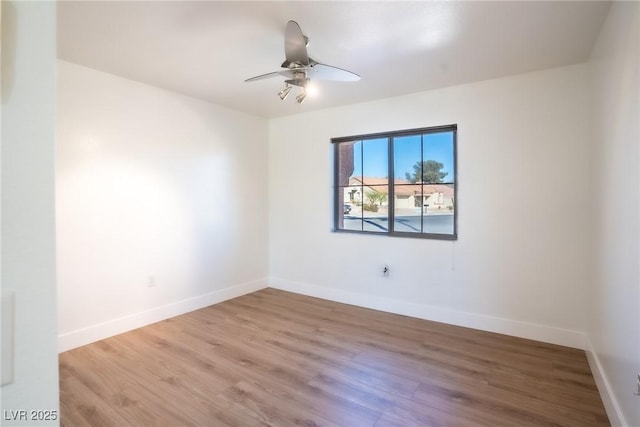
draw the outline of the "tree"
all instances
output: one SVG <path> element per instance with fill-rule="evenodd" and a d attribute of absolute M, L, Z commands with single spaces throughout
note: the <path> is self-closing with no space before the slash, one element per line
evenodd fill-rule
<path fill-rule="evenodd" d="M 380 205 L 386 201 L 387 197 L 387 195 L 383 193 L 376 191 L 371 191 L 366 193 L 366 195 L 370 203 Z"/>
<path fill-rule="evenodd" d="M 413 173 L 406 172 L 405 178 L 412 183 L 422 182 L 429 183 L 441 183 L 448 174 L 448 172 L 440 172 L 444 166 L 443 164 L 434 160 L 428 160 L 424 161 L 418 161 L 413 167 Z"/>
<path fill-rule="evenodd" d="M 368 211 L 377 212 L 379 207 L 387 200 L 387 195 L 383 193 L 373 190 L 375 191 L 370 191 L 365 194 L 369 202 L 364 205 L 364 209 Z"/>

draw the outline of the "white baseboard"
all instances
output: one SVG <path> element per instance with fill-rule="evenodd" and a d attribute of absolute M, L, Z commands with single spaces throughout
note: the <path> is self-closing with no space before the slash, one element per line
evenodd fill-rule
<path fill-rule="evenodd" d="M 581 349 L 585 349 L 586 337 L 583 332 L 576 331 L 480 314 L 453 310 L 432 306 L 356 293 L 327 287 L 270 277 L 269 286 L 273 288 L 367 308 L 449 324 L 498 333 L 560 345 Z"/>
<path fill-rule="evenodd" d="M 183 314 L 256 291 L 267 287 L 267 280 L 263 279 L 232 286 L 205 294 L 150 309 L 66 333 L 58 335 L 58 351 L 62 352 L 122 333 L 163 320 Z"/>
<path fill-rule="evenodd" d="M 613 389 L 603 368 L 599 357 L 590 340 L 587 337 L 585 350 L 589 364 L 609 419 L 610 424 L 614 427 L 625 427 L 629 426 L 613 393 Z"/>

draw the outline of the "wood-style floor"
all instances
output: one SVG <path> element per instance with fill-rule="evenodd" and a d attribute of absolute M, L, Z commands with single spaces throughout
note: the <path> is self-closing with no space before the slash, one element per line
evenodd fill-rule
<path fill-rule="evenodd" d="M 60 354 L 61 421 L 63 427 L 134 426 L 343 426 L 347 427 L 386 426 L 558 426 L 601 427 L 609 424 L 583 351 L 370 310 L 270 289 L 254 293 Z"/>

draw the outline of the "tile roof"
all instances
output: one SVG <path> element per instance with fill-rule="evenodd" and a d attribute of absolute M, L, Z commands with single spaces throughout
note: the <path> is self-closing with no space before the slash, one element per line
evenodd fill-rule
<path fill-rule="evenodd" d="M 395 194 L 400 195 L 408 196 L 420 194 L 420 188 L 424 189 L 422 193 L 427 195 L 440 192 L 447 197 L 453 197 L 454 193 L 453 184 L 422 184 L 418 183 L 414 184 L 404 179 L 397 178 L 394 179 L 395 187 Z M 352 177 L 349 181 L 349 186 L 356 186 L 375 187 L 375 191 L 385 194 L 388 194 L 388 178 L 370 177 Z"/>

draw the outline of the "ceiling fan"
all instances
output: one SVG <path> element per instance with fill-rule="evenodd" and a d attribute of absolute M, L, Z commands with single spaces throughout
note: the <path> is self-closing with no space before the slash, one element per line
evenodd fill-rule
<path fill-rule="evenodd" d="M 281 66 L 283 70 L 273 72 L 246 79 L 245 82 L 249 82 L 277 76 L 282 76 L 286 77 L 285 86 L 278 94 L 281 100 L 285 100 L 294 86 L 301 87 L 301 92 L 296 97 L 297 104 L 301 104 L 307 96 L 307 88 L 311 79 L 335 81 L 356 81 L 360 80 L 360 76 L 352 72 L 336 67 L 320 63 L 308 56 L 307 51 L 307 46 L 309 41 L 308 37 L 303 34 L 297 22 L 291 20 L 286 24 L 285 35 L 285 60 Z"/>

